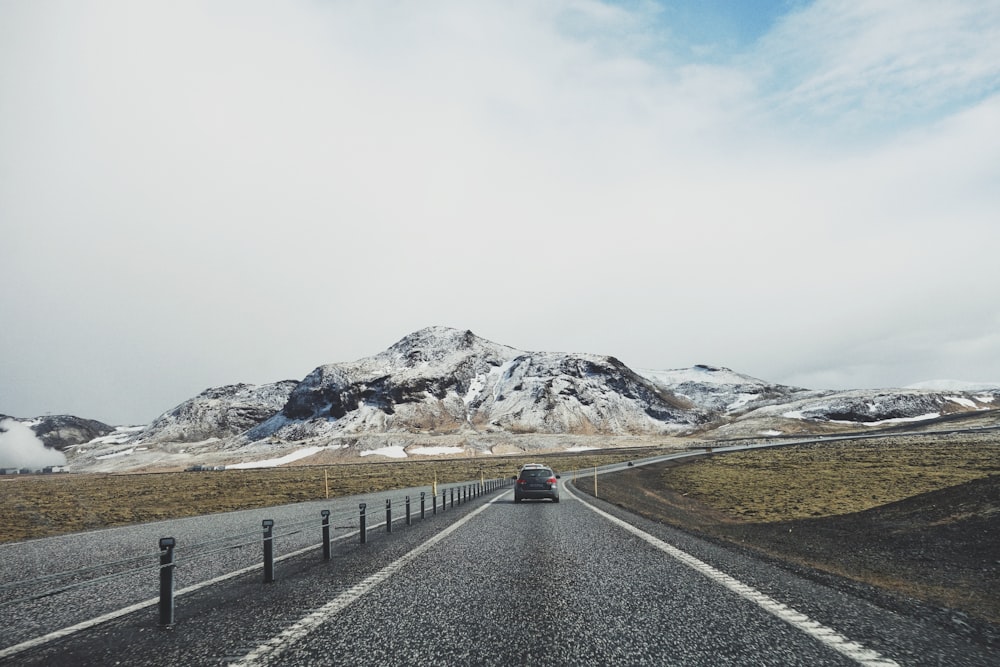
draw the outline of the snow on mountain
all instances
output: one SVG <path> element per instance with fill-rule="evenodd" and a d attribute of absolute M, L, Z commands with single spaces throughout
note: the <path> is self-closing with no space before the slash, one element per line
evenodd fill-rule
<path fill-rule="evenodd" d="M 702 421 L 704 416 L 611 357 L 577 354 L 531 353 L 490 342 L 469 332 L 437 326 L 414 332 L 379 354 L 353 362 L 320 365 L 295 388 L 281 413 L 245 434 L 249 441 L 275 437 L 283 439 L 379 432 L 435 433 L 480 432 L 612 434 L 675 433 Z"/>
<path fill-rule="evenodd" d="M 940 391 L 917 389 L 882 389 L 878 390 L 855 390 L 831 392 L 805 392 L 789 401 L 765 406 L 749 411 L 717 429 L 717 435 L 727 437 L 746 436 L 754 433 L 772 435 L 799 433 L 826 433 L 862 430 L 908 423 L 924 422 L 963 413 L 995 410 L 1000 404 L 1000 390 L 968 392 Z"/>
<path fill-rule="evenodd" d="M 664 436 L 697 435 L 704 438 L 750 437 L 859 431 L 1000 409 L 1000 387 L 948 385 L 935 388 L 837 391 L 810 390 L 771 383 L 720 367 L 698 365 L 687 369 L 634 371 L 612 356 L 524 351 L 482 339 L 470 331 L 431 326 L 412 333 L 382 352 L 354 361 L 320 365 L 302 380 L 260 385 L 236 384 L 207 390 L 167 412 L 145 427 L 115 428 L 86 420 L 55 418 L 31 427 L 60 437 L 74 470 L 103 471 L 179 469 L 195 465 L 277 465 L 332 456 L 457 454 L 469 451 L 507 453 L 531 449 L 604 447 L 615 441 L 664 441 Z"/>
<path fill-rule="evenodd" d="M 795 395 L 807 392 L 803 389 L 770 383 L 724 368 L 705 365 L 697 365 L 688 369 L 662 370 L 638 370 L 639 373 L 660 387 L 690 401 L 693 406 L 716 413 L 727 413 L 773 402 L 791 400 Z"/>
<path fill-rule="evenodd" d="M 280 382 L 261 385 L 239 384 L 207 389 L 197 396 L 184 402 L 157 418 L 134 438 L 136 443 L 151 444 L 166 442 L 198 442 L 213 438 L 226 438 L 238 435 L 269 418 L 285 405 L 289 395 L 298 383 L 292 379 Z"/>

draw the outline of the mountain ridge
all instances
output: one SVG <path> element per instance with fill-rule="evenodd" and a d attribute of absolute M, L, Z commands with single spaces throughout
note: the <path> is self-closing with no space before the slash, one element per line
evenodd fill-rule
<path fill-rule="evenodd" d="M 613 439 L 767 437 L 800 433 L 833 433 L 853 429 L 868 430 L 965 412 L 988 412 L 1000 407 L 1000 388 L 955 389 L 813 390 L 767 382 L 723 367 L 701 364 L 682 370 L 633 370 L 612 355 L 524 351 L 481 338 L 469 330 L 429 326 L 409 334 L 379 353 L 353 361 L 319 365 L 300 381 L 288 380 L 260 385 L 236 384 L 208 389 L 168 411 L 145 427 L 115 427 L 73 418 L 76 430 L 64 428 L 57 446 L 68 454 L 73 470 L 159 469 L 201 459 L 228 464 L 258 459 L 281 451 L 335 449 L 362 456 L 375 451 L 404 451 L 416 442 L 448 442 L 451 453 L 470 448 L 484 453 L 533 448 L 590 437 L 598 447 Z M 25 421 L 38 433 L 54 432 L 53 417 Z"/>

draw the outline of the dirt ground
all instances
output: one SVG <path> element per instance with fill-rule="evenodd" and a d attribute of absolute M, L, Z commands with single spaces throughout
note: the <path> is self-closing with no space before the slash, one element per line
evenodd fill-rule
<path fill-rule="evenodd" d="M 791 500 L 783 496 L 788 489 L 767 491 L 759 486 L 739 487 L 723 468 L 740 468 L 732 454 L 694 463 L 672 463 L 636 468 L 600 478 L 598 494 L 603 499 L 660 522 L 753 551 L 805 574 L 861 593 L 891 607 L 934 617 L 958 632 L 991 645 L 1000 645 L 1000 473 L 995 443 L 969 457 L 966 448 L 953 449 L 958 476 L 950 475 L 941 461 L 928 461 L 928 471 L 934 479 L 915 480 L 913 486 L 935 490 L 907 494 L 896 478 L 873 483 L 850 465 L 839 466 L 856 480 L 832 482 L 814 471 L 798 469 L 790 476 L 816 501 L 810 506 L 808 499 Z M 815 447 L 753 452 L 758 464 L 770 457 L 802 455 L 836 464 L 851 456 L 849 446 L 817 452 Z M 754 501 L 773 506 L 775 497 L 790 506 L 783 519 L 753 517 Z M 852 505 L 845 501 L 835 509 L 821 513 L 814 508 L 851 494 L 845 487 L 856 487 L 860 511 L 843 511 Z M 579 490 L 593 494 L 589 484 L 579 484 Z M 683 470 L 701 467 L 694 475 L 686 476 Z M 901 498 L 886 502 L 878 500 L 884 496 Z M 918 474 L 903 467 L 904 476 Z"/>

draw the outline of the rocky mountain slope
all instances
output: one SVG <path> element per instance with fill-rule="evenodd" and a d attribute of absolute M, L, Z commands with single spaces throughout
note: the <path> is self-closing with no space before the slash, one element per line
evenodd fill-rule
<path fill-rule="evenodd" d="M 471 449 L 485 453 L 528 449 L 603 446 L 622 439 L 760 437 L 867 430 L 937 419 L 961 413 L 982 413 L 1000 408 L 1000 387 L 980 387 L 970 391 L 954 389 L 915 389 L 819 391 L 774 384 L 718 367 L 703 365 L 678 370 L 632 370 L 612 356 L 523 351 L 485 340 L 468 331 L 433 326 L 410 334 L 383 352 L 355 361 L 321 365 L 300 381 L 289 380 L 260 386 L 241 384 L 209 389 L 163 414 L 146 427 L 114 427 L 67 416 L 26 421 L 47 443 L 66 450 L 74 470 L 158 469 L 201 463 L 227 465 L 266 458 L 275 464 L 334 448 L 350 455 L 374 453 L 461 453 Z"/>
<path fill-rule="evenodd" d="M 487 341 L 470 332 L 437 327 L 417 331 L 380 354 L 354 362 L 320 366 L 295 387 L 281 412 L 245 435 L 250 441 L 275 436 L 284 439 L 321 435 L 381 432 L 430 432 L 439 433 L 482 432 L 604 434 L 660 434 L 681 432 L 705 421 L 705 412 L 626 367 L 616 358 L 591 355 L 524 352 Z"/>
<path fill-rule="evenodd" d="M 285 405 L 291 393 L 299 383 L 293 379 L 270 384 L 258 385 L 239 384 L 209 389 L 160 416 L 136 436 L 135 441 L 150 444 L 173 442 L 196 442 L 211 439 L 221 439 L 236 436 L 256 426 L 276 413 Z"/>

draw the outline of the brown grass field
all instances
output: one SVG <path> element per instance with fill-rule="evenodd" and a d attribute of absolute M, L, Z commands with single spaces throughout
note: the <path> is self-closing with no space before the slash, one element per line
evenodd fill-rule
<path fill-rule="evenodd" d="M 525 461 L 545 461 L 559 471 L 582 469 L 660 453 L 651 449 L 619 449 L 555 455 L 410 461 L 348 463 L 324 466 L 296 466 L 264 469 L 130 474 L 72 474 L 0 476 L 0 504 L 5 516 L 0 528 L 0 543 L 123 525 L 314 500 L 334 497 L 432 484 L 435 478 L 441 484 L 514 476 Z"/>

